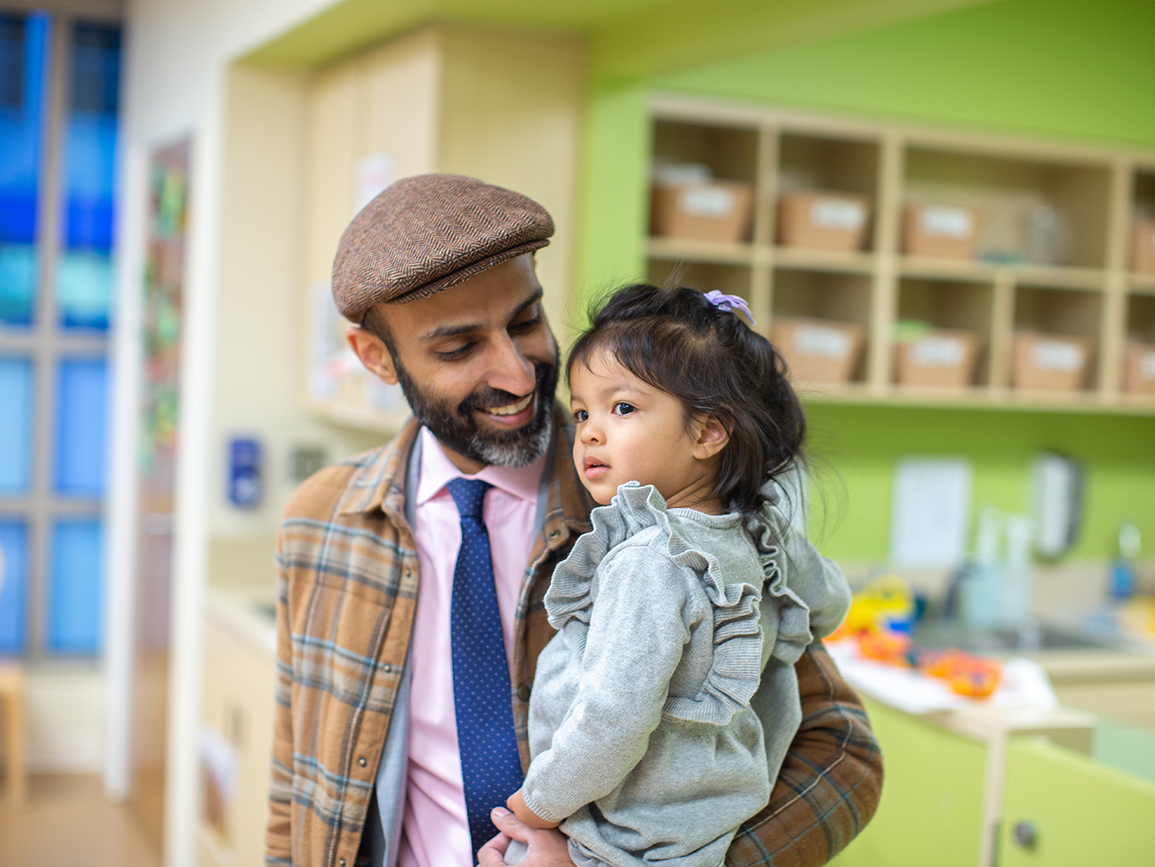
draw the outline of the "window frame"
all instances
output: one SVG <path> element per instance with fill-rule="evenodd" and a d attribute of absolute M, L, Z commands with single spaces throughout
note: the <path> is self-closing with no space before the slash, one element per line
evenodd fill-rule
<path fill-rule="evenodd" d="M 94 4 L 95 9 L 78 14 L 73 6 L 51 2 L 34 4 L 0 3 L 0 12 L 19 15 L 40 12 L 50 15 L 41 100 L 41 136 L 34 249 L 38 268 L 33 322 L 29 327 L 0 324 L 0 354 L 30 361 L 32 366 L 31 461 L 28 490 L 22 495 L 0 495 L 0 520 L 24 522 L 26 535 L 25 614 L 24 650 L 15 656 L 25 660 L 99 661 L 107 638 L 101 618 L 98 647 L 92 652 L 53 650 L 49 645 L 50 583 L 53 579 L 53 534 L 59 520 L 93 519 L 102 523 L 104 546 L 110 544 L 108 515 L 109 483 L 98 497 L 63 494 L 56 490 L 54 459 L 57 451 L 56 420 L 60 409 L 57 389 L 62 363 L 74 359 L 103 360 L 109 369 L 106 424 L 111 428 L 112 388 L 112 349 L 116 324 L 110 322 L 107 329 L 63 327 L 57 302 L 56 275 L 63 247 L 65 149 L 74 25 L 80 22 L 122 26 L 119 3 Z M 108 579 L 103 558 L 101 595 L 107 597 Z M 118 252 L 114 245 L 112 253 L 114 264 Z"/>

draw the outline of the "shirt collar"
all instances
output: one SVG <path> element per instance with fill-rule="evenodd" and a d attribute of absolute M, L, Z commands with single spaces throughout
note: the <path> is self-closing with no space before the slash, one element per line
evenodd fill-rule
<path fill-rule="evenodd" d="M 441 491 L 449 480 L 463 477 L 483 480 L 513 496 L 531 502 L 536 502 L 545 462 L 544 456 L 526 467 L 502 467 L 490 465 L 485 467 L 475 475 L 467 475 L 454 465 L 431 432 L 423 427 L 420 432 L 421 446 L 419 477 L 416 495 L 416 505 L 421 506 Z"/>

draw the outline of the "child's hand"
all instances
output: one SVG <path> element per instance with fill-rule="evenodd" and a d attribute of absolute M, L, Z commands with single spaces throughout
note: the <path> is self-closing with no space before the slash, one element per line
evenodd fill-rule
<path fill-rule="evenodd" d="M 538 816 L 526 805 L 521 788 L 507 799 L 507 806 L 521 822 L 531 827 L 541 829 L 552 829 L 558 827 L 559 822 L 550 822 Z"/>

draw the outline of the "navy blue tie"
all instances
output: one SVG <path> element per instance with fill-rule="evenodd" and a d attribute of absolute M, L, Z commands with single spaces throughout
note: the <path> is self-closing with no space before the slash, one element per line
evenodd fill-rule
<path fill-rule="evenodd" d="M 475 864 L 479 848 L 497 833 L 488 816 L 493 808 L 500 805 L 524 783 L 512 713 L 512 693 L 496 594 L 488 532 L 482 518 L 482 506 L 489 482 L 459 478 L 446 483 L 460 515 L 462 539 L 454 574 L 450 619 L 455 712 L 468 820 Z"/>

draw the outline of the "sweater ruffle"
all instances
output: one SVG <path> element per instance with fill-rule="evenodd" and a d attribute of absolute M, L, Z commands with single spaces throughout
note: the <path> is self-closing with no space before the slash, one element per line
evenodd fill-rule
<path fill-rule="evenodd" d="M 787 586 L 775 540 L 786 527 L 781 513 L 771 506 L 751 519 L 735 513 L 721 516 L 696 515 L 691 519 L 723 532 L 744 526 L 759 553 L 764 580 L 760 586 L 746 581 L 725 580 L 716 558 L 686 537 L 679 512 L 670 513 L 660 493 L 653 486 L 630 482 L 620 486 L 610 505 L 594 509 L 591 514 L 592 530 L 579 538 L 566 559 L 555 570 L 545 601 L 550 624 L 561 632 L 573 652 L 584 655 L 593 604 L 590 591 L 598 566 L 613 549 L 650 526 L 659 526 L 668 539 L 666 552 L 673 561 L 696 572 L 713 611 L 713 660 L 697 696 L 669 696 L 663 710 L 664 715 L 679 720 L 724 725 L 750 701 L 758 687 L 765 658 L 764 641 L 773 656 L 793 665 L 809 642 L 808 607 Z"/>

